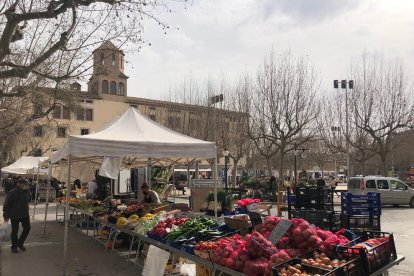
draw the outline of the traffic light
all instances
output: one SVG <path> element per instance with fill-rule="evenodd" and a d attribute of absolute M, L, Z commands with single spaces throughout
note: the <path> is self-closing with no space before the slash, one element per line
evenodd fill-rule
<path fill-rule="evenodd" d="M 334 80 L 334 88 L 338 89 L 336 88 L 340 87 L 338 85 L 338 80 Z"/>
<path fill-rule="evenodd" d="M 342 89 L 346 89 L 347 80 L 346 82 L 346 80 L 342 80 L 341 83 L 341 87 Z"/>
<path fill-rule="evenodd" d="M 349 89 L 353 89 L 354 83 L 353 79 L 352 81 L 351 79 L 349 82 Z"/>

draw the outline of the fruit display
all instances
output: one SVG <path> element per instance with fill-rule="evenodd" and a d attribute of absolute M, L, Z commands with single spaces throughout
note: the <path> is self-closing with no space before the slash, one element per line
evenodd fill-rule
<path fill-rule="evenodd" d="M 338 267 L 340 267 L 346 264 L 348 262 L 345 260 L 331 259 L 324 253 L 320 253 L 315 252 L 312 257 L 308 258 L 303 258 L 301 259 L 302 263 L 308 265 L 328 270 L 332 270 Z"/>
<path fill-rule="evenodd" d="M 294 265 L 288 265 L 278 270 L 278 275 L 283 276 L 320 276 L 323 274 L 315 273 L 312 271 L 307 271 L 303 268 L 301 264 L 296 264 Z"/>
<path fill-rule="evenodd" d="M 246 236 L 246 243 L 245 247 L 247 251 L 247 252 L 253 259 L 263 257 L 268 258 L 273 254 L 277 252 L 277 250 L 275 246 L 268 240 L 255 230 L 253 233 Z"/>
<path fill-rule="evenodd" d="M 183 224 L 187 221 L 187 218 L 185 217 L 183 218 L 168 218 L 164 220 L 158 222 L 153 228 L 150 232 L 152 234 L 160 237 L 164 237 L 167 236 L 168 233 L 170 233 L 173 226 L 179 226 Z"/>
<path fill-rule="evenodd" d="M 149 231 L 159 222 L 160 216 L 161 215 L 152 215 L 152 217 L 150 220 L 149 216 L 145 217 L 146 216 L 142 217 L 136 222 L 134 230 L 135 232 L 141 235 L 144 235 Z"/>

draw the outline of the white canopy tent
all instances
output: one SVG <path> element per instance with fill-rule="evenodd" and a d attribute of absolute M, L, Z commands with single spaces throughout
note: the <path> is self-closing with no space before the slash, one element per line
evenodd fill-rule
<path fill-rule="evenodd" d="M 29 174 L 33 172 L 36 172 L 39 167 L 41 163 L 48 160 L 48 157 L 40 157 L 26 156 L 22 156 L 17 160 L 13 163 L 8 166 L 1 168 L 1 171 L 4 173 L 16 174 L 21 175 Z"/>
<path fill-rule="evenodd" d="M 100 131 L 92 134 L 80 136 L 69 136 L 67 140 L 61 149 L 53 153 L 51 157 L 51 163 L 56 163 L 65 158 L 68 165 L 68 183 L 70 182 L 71 172 L 71 163 L 75 161 L 89 161 L 102 164 L 104 158 L 121 158 L 121 166 L 125 166 L 129 167 L 150 164 L 153 162 L 161 164 L 165 164 L 179 162 L 188 162 L 198 159 L 214 159 L 214 170 L 215 212 L 217 215 L 217 163 L 216 146 L 214 142 L 208 142 L 183 135 L 167 128 L 142 115 L 135 109 L 131 107 L 117 119 L 110 123 L 107 127 Z M 64 269 L 63 274 L 66 275 L 67 271 L 67 241 L 69 208 L 65 208 L 64 256 Z M 67 185 L 66 202 L 69 202 L 70 189 L 70 185 Z"/>
<path fill-rule="evenodd" d="M 39 185 L 39 174 L 46 174 L 41 167 L 42 163 L 47 161 L 50 158 L 46 157 L 21 156 L 18 160 L 6 167 L 4 167 L 0 170 L 4 173 L 7 173 L 20 175 L 33 174 L 37 174 L 36 181 L 35 200 L 33 212 L 33 220 L 36 212 L 37 201 L 37 197 Z"/>

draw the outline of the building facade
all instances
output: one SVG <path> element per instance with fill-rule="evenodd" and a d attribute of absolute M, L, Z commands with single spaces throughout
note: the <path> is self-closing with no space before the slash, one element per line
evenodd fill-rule
<path fill-rule="evenodd" d="M 80 108 L 74 110 L 58 104 L 52 114 L 54 124 L 36 124 L 33 128 L 33 137 L 43 141 L 39 149 L 39 154 L 48 155 L 50 150 L 59 148 L 65 141 L 68 135 L 85 135 L 98 131 L 122 114 L 129 108 L 133 107 L 156 122 L 176 131 L 195 138 L 217 142 L 219 153 L 225 147 L 231 151 L 231 138 L 236 135 L 228 135 L 233 131 L 239 131 L 239 125 L 248 122 L 247 114 L 215 108 L 211 106 L 203 106 L 148 99 L 128 96 L 128 77 L 124 72 L 124 53 L 108 40 L 93 52 L 93 72 L 88 84 L 88 91 L 81 91 L 81 85 L 75 82 L 71 86 L 71 90 L 76 90 Z M 238 166 L 243 166 L 247 160 L 245 156 L 239 161 Z M 225 158 L 220 158 L 219 163 L 223 164 Z M 221 136 L 224 143 L 220 143 Z M 221 150 L 220 144 L 224 145 Z"/>

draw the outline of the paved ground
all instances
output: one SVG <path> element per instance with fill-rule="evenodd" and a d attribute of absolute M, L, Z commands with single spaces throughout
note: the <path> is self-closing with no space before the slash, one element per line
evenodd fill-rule
<path fill-rule="evenodd" d="M 43 217 L 43 208 L 38 208 L 37 213 L 36 220 L 32 222 L 32 229 L 27 242 L 27 251 L 16 254 L 11 254 L 9 243 L 0 243 L 0 276 L 24 276 L 29 275 L 50 276 L 61 275 L 63 264 L 63 223 L 50 221 L 48 224 L 46 237 L 43 236 L 43 223 L 40 221 Z M 95 242 L 90 238 L 75 230 L 69 228 L 68 250 L 69 254 L 69 269 L 70 275 L 79 276 L 107 276 L 118 275 L 133 276 L 141 275 L 141 269 L 118 255 L 105 250 L 102 244 Z M 52 207 L 52 214 L 48 218 L 53 219 L 55 208 Z M 0 205 L 3 203 L 3 196 L 0 200 Z"/>
<path fill-rule="evenodd" d="M 16 255 L 11 254 L 8 244 L 0 243 L 0 276 L 29 275 L 49 276 L 60 275 L 63 262 L 63 224 L 51 221 L 48 225 L 47 232 L 47 238 L 43 237 L 43 233 L 44 203 L 37 208 L 35 219 L 32 223 L 32 231 L 29 236 L 26 252 L 22 252 Z M 120 257 L 116 254 L 105 251 L 102 245 L 95 242 L 90 238 L 70 228 L 69 239 L 70 275 L 84 276 L 107 275 L 141 275 L 140 268 Z M 394 233 L 397 246 L 397 253 L 405 256 L 406 260 L 400 265 L 390 270 L 390 275 L 414 275 L 414 208 L 402 207 L 384 207 L 382 219 L 382 230 Z M 188 202 L 188 195 L 176 197 L 176 203 Z M 51 206 L 48 220 L 55 220 L 55 208 Z M 276 208 L 272 208 L 271 214 L 276 214 Z M 4 198 L 0 196 L 0 206 Z"/>

